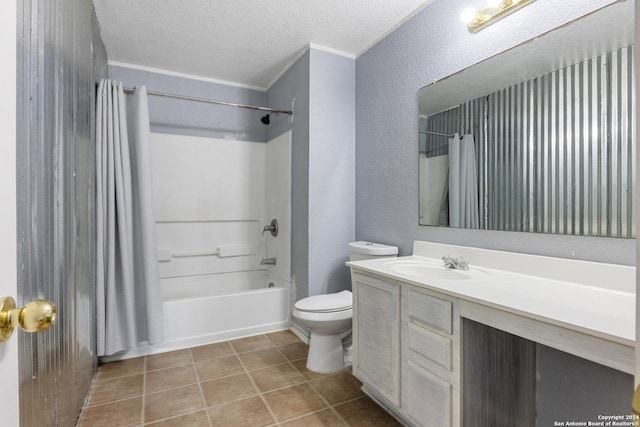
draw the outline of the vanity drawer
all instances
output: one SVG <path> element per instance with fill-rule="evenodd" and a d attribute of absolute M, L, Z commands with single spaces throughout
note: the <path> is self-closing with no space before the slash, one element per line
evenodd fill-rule
<path fill-rule="evenodd" d="M 407 332 L 408 347 L 411 353 L 410 356 L 414 353 L 424 357 L 440 365 L 450 372 L 452 368 L 452 340 L 413 323 L 409 323 Z"/>
<path fill-rule="evenodd" d="M 444 333 L 452 334 L 453 330 L 453 319 L 452 315 L 453 307 L 453 302 L 438 298 L 413 290 L 408 290 L 408 314 L 410 321 L 417 321 Z"/>

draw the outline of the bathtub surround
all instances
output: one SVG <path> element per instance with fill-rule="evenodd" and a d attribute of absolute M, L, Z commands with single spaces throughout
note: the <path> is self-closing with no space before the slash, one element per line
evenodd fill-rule
<path fill-rule="evenodd" d="M 286 132 L 267 143 L 158 133 L 151 133 L 151 158 L 155 221 L 157 241 L 159 279 L 154 286 L 161 292 L 162 318 L 158 321 L 164 326 L 164 341 L 140 345 L 131 350 L 103 360 L 110 361 L 163 352 L 288 328 L 291 309 L 290 256 L 291 222 L 291 132 Z M 275 217 L 280 226 L 277 237 L 261 231 Z M 263 265 L 261 261 L 267 258 L 275 260 L 275 264 Z"/>
<path fill-rule="evenodd" d="M 19 394 L 20 425 L 74 425 L 92 380 L 96 363 L 95 350 L 95 302 L 94 291 L 95 265 L 95 180 L 94 140 L 95 134 L 95 83 L 107 75 L 107 58 L 92 4 L 88 1 L 17 1 L 17 14 L 2 17 L 17 22 L 17 81 L 7 81 L 7 85 L 17 85 L 17 135 L 2 142 L 7 150 L 17 150 L 17 254 L 18 302 L 45 297 L 56 302 L 60 316 L 55 326 L 37 337 L 19 333 L 11 337 L 20 354 L 16 375 L 20 385 L 11 392 Z M 3 418 L 2 425 L 17 425 Z M 5 343 L 0 351 L 8 350 Z"/>
<path fill-rule="evenodd" d="M 108 80 L 101 80 L 98 90 L 96 104 L 96 199 L 97 259 L 96 291 L 97 323 L 97 356 L 106 356 L 131 349 L 141 342 L 156 344 L 162 342 L 162 309 L 158 284 L 157 249 L 154 221 L 149 139 L 149 118 L 146 89 L 142 86 L 137 88 L 135 93 L 125 96 L 122 84 Z"/>

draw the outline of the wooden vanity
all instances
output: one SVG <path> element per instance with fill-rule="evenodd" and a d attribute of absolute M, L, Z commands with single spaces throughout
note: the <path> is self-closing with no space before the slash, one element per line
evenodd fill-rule
<path fill-rule="evenodd" d="M 416 241 L 413 256 L 393 259 L 350 262 L 354 300 L 353 335 L 353 372 L 363 383 L 363 390 L 406 424 L 418 426 L 468 426 L 501 425 L 535 426 L 536 342 L 627 373 L 634 373 L 635 305 L 635 267 L 565 260 Z M 452 278 L 438 270 L 439 257 L 450 253 L 462 254 L 470 259 L 471 271 Z"/>

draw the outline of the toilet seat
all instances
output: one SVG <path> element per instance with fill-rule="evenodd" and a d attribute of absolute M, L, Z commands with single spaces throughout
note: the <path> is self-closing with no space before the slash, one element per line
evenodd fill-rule
<path fill-rule="evenodd" d="M 338 312 L 342 311 L 351 310 L 353 302 L 352 297 L 352 293 L 346 290 L 337 293 L 318 295 L 304 298 L 295 303 L 294 308 L 301 312 L 324 313 Z"/>

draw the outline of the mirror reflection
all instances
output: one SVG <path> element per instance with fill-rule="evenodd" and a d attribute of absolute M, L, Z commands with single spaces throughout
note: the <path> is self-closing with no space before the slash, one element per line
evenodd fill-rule
<path fill-rule="evenodd" d="M 420 90 L 420 140 L 419 148 L 420 192 L 420 224 L 469 228 L 631 238 L 635 236 L 635 120 L 633 22 L 633 1 L 615 4 Z"/>

